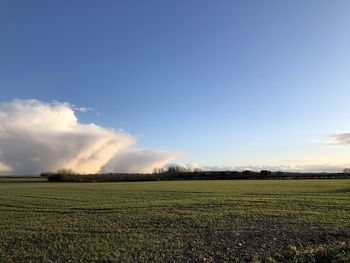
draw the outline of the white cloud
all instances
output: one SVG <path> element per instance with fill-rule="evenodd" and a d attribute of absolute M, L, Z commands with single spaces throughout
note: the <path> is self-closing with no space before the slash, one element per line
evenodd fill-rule
<path fill-rule="evenodd" d="M 329 164 L 293 164 L 271 165 L 263 165 L 265 164 L 251 165 L 251 164 L 239 166 L 218 166 L 202 167 L 203 170 L 212 171 L 240 171 L 249 170 L 258 172 L 262 170 L 278 171 L 289 172 L 328 172 L 333 173 L 342 172 L 344 168 L 349 166 L 345 164 Z"/>
<path fill-rule="evenodd" d="M 0 103 L 0 174 L 37 174 L 44 171 L 53 171 L 63 168 L 67 168 L 84 173 L 97 173 L 109 160 L 117 158 L 127 160 L 130 156 L 127 151 L 128 147 L 136 142 L 136 138 L 123 131 L 108 129 L 91 123 L 87 124 L 79 123 L 74 111 L 74 107 L 70 104 L 57 102 L 45 103 L 35 100 L 15 100 L 8 103 Z M 169 153 L 163 153 L 155 156 L 151 151 L 148 160 L 157 165 L 171 159 Z M 134 170 L 137 165 L 129 161 L 129 166 L 113 167 L 117 170 L 129 171 Z M 141 168 L 145 165 L 142 159 L 133 159 L 140 162 L 139 167 Z M 146 159 L 148 152 L 144 153 Z"/>
<path fill-rule="evenodd" d="M 312 164 L 308 165 L 300 165 L 295 167 L 295 170 L 301 172 L 326 172 L 333 173 L 342 172 L 344 168 L 345 168 L 349 165 L 343 164 L 345 165 L 329 164 Z"/>
<path fill-rule="evenodd" d="M 153 172 L 153 168 L 160 168 L 164 166 L 171 161 L 179 157 L 178 153 L 167 152 L 144 150 L 128 150 L 120 153 L 110 160 L 107 164 L 102 167 L 101 172 L 109 172 L 113 171 L 124 172 L 134 172 L 149 173 Z"/>

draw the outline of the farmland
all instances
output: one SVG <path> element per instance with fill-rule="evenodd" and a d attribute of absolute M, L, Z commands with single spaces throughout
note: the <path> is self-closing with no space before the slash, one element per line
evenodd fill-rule
<path fill-rule="evenodd" d="M 313 253 L 331 253 L 327 249 L 334 250 L 336 260 L 350 260 L 350 250 L 347 242 L 350 238 L 350 180 L 246 180 L 224 181 L 172 181 L 150 182 L 100 183 L 51 183 L 41 179 L 0 179 L 0 262 L 21 262 L 25 261 L 42 262 L 93 262 L 97 261 L 112 262 L 195 262 L 270 261 L 291 258 L 300 254 L 305 257 Z"/>

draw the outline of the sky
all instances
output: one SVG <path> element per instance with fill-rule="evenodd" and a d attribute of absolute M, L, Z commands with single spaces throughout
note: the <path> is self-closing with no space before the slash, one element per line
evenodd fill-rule
<path fill-rule="evenodd" d="M 146 172 L 170 162 L 214 169 L 269 168 L 279 170 L 337 171 L 350 165 L 349 99 L 350 95 L 350 2 L 346 0 L 325 1 L 319 0 L 301 1 L 256 0 L 218 1 L 195 0 L 159 1 L 26 1 L 0 1 L 0 173 L 36 173 L 44 169 L 73 168 L 82 172 L 113 171 L 137 171 Z M 70 138 L 62 143 L 62 138 Z"/>

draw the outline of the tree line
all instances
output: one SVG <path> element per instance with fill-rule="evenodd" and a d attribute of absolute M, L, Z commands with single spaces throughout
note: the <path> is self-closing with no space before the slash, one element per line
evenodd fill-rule
<path fill-rule="evenodd" d="M 284 172 L 280 171 L 274 172 L 268 170 L 254 171 L 250 170 L 240 171 L 206 171 L 196 168 L 188 168 L 176 165 L 171 165 L 167 169 L 159 168 L 154 169 L 153 173 L 146 174 L 142 173 L 114 173 L 92 174 L 80 174 L 68 169 L 62 169 L 55 172 L 50 172 L 42 173 L 41 176 L 52 182 L 117 182 L 148 181 L 193 180 L 220 180 L 255 179 L 323 179 L 332 178 L 337 179 L 350 178 L 350 173 L 310 173 L 288 172 Z"/>

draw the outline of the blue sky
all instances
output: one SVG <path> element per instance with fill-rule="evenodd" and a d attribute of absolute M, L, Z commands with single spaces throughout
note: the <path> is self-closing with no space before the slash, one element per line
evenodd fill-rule
<path fill-rule="evenodd" d="M 318 164 L 348 163 L 349 145 L 329 145 L 324 143 L 335 133 L 349 130 L 350 66 L 350 1 L 202 1 L 0 1 L 0 101 L 10 101 L 16 98 L 49 102 L 55 100 L 94 109 L 86 113 L 77 113 L 80 122 L 93 122 L 105 127 L 120 128 L 135 136 L 143 134 L 136 146 L 142 149 L 157 149 L 183 152 L 178 162 L 196 163 L 202 166 L 237 166 L 251 164 L 313 163 Z"/>

